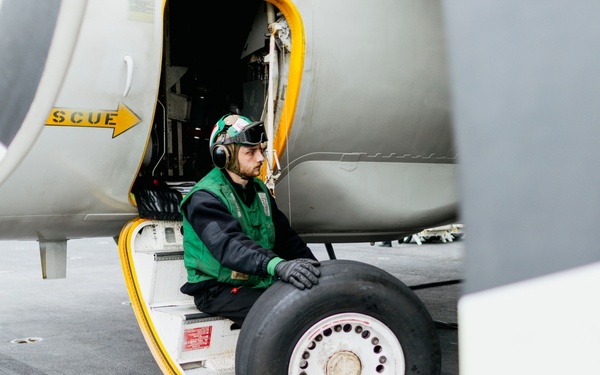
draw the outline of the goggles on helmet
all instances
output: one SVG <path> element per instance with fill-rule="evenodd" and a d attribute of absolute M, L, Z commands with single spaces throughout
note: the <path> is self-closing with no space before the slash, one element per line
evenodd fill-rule
<path fill-rule="evenodd" d="M 265 131 L 264 122 L 258 121 L 250 124 L 244 127 L 243 131 L 232 137 L 225 139 L 222 144 L 226 145 L 235 143 L 249 146 L 253 146 L 258 145 L 262 143 L 267 142 L 267 136 Z"/>

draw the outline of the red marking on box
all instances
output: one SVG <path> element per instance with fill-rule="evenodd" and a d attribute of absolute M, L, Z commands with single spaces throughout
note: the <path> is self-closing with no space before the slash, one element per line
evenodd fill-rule
<path fill-rule="evenodd" d="M 183 350 L 186 351 L 195 350 L 205 348 L 210 346 L 212 330 L 212 326 L 207 326 L 203 327 L 199 327 L 191 329 L 184 330 L 184 346 Z"/>

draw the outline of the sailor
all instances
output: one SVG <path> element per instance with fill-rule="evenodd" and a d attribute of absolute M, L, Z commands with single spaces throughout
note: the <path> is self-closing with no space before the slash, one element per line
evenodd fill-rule
<path fill-rule="evenodd" d="M 195 304 L 200 311 L 229 318 L 241 327 L 244 320 L 251 308 L 264 291 L 277 280 L 289 283 L 300 289 L 310 288 L 318 283 L 320 263 L 306 244 L 290 225 L 286 216 L 279 210 L 273 197 L 262 181 L 258 178 L 265 158 L 264 154 L 267 138 L 263 122 L 254 122 L 242 115 L 224 115 L 215 125 L 210 138 L 209 145 L 214 168 L 194 186 L 181 202 L 184 234 L 184 258 L 188 279 L 181 289 L 183 293 L 194 296 Z"/>

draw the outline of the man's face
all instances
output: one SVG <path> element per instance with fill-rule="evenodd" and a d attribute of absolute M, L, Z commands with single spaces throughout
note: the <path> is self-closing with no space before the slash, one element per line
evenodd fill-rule
<path fill-rule="evenodd" d="M 255 177 L 259 175 L 261 170 L 262 165 L 265 159 L 264 154 L 264 149 L 260 144 L 255 146 L 242 146 L 239 148 L 238 157 L 240 172 L 241 176 L 251 177 Z"/>

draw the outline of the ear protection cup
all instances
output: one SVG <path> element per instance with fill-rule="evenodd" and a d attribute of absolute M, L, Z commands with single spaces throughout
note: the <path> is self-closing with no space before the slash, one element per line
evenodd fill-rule
<path fill-rule="evenodd" d="M 227 138 L 225 132 L 216 135 L 215 143 L 211 146 L 211 155 L 213 163 L 217 168 L 222 169 L 226 168 L 229 163 L 231 159 L 231 153 L 227 145 L 223 145 L 223 141 Z"/>
<path fill-rule="evenodd" d="M 212 159 L 215 166 L 220 169 L 224 169 L 229 163 L 231 159 L 231 155 L 229 149 L 225 145 L 219 144 L 215 144 L 212 148 L 211 153 Z"/>

